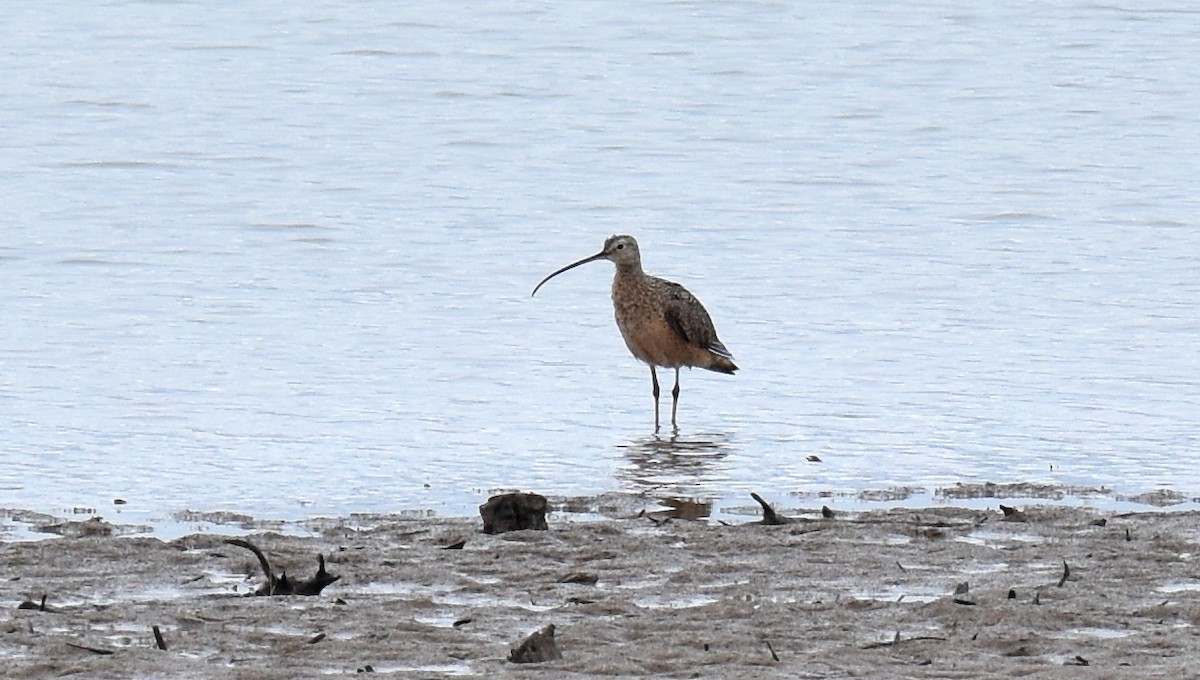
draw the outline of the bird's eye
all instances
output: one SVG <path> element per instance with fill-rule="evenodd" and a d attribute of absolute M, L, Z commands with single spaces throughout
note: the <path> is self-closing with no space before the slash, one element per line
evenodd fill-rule
<path fill-rule="evenodd" d="M 617 247 L 618 251 L 620 249 L 622 249 L 626 246 L 623 244 L 618 244 Z"/>

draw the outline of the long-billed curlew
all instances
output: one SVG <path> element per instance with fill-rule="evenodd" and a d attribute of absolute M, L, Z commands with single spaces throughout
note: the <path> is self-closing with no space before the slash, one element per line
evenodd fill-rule
<path fill-rule="evenodd" d="M 575 267 L 598 260 L 610 260 L 616 267 L 612 288 L 612 297 L 617 325 L 630 352 L 650 367 L 655 405 L 655 432 L 659 431 L 659 400 L 660 390 L 655 367 L 675 368 L 671 422 L 674 429 L 678 430 L 676 415 L 679 393 L 679 368 L 684 367 L 698 367 L 732 375 L 738 368 L 732 361 L 732 355 L 719 339 L 710 317 L 700 301 L 682 286 L 644 273 L 637 241 L 630 235 L 615 235 L 608 238 L 600 252 L 566 266 L 545 277 L 533 290 L 532 296 L 551 278 Z"/>

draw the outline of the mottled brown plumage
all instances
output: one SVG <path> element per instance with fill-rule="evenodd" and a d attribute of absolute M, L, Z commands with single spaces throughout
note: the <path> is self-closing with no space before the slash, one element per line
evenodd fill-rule
<path fill-rule="evenodd" d="M 658 399 L 660 392 L 655 367 L 675 368 L 676 379 L 673 391 L 672 425 L 677 430 L 676 415 L 679 391 L 679 369 L 684 366 L 701 368 L 731 374 L 737 370 L 730 353 L 718 338 L 711 318 L 701 303 L 681 285 L 645 274 L 642 268 L 638 244 L 632 236 L 616 235 L 607 239 L 601 252 L 566 266 L 550 274 L 535 287 L 533 294 L 550 278 L 582 264 L 603 259 L 612 261 L 616 265 L 612 293 L 616 323 L 631 354 L 650 366 L 655 404 L 655 431 L 659 429 Z"/>

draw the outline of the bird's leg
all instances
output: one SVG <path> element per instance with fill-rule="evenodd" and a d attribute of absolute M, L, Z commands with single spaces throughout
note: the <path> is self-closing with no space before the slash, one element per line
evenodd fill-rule
<path fill-rule="evenodd" d="M 650 365 L 650 369 L 652 377 L 652 393 L 654 398 L 655 422 L 655 433 L 658 433 L 659 429 L 659 403 L 660 389 L 654 365 Z"/>
<path fill-rule="evenodd" d="M 672 415 L 671 419 L 673 428 L 676 433 L 678 433 L 678 426 L 676 420 L 676 415 L 678 400 L 680 389 L 679 379 L 680 373 L 680 367 L 675 367 L 675 384 L 672 393 L 673 400 L 672 407 Z"/>

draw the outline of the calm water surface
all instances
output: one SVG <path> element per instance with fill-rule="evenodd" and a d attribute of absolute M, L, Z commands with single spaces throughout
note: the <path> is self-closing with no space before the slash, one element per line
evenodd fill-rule
<path fill-rule="evenodd" d="M 0 194 L 0 505 L 55 512 L 128 500 L 124 515 L 159 522 L 179 510 L 231 510 L 271 518 L 423 509 L 465 515 L 495 489 L 519 488 L 563 495 L 632 492 L 746 502 L 750 489 L 770 497 L 986 482 L 1031 482 L 1200 495 L 1200 207 L 1195 180 L 1200 174 L 1200 13 L 1186 3 L 1129 6 L 1071 0 L 962 8 L 961 3 L 584 2 L 571 4 L 113 2 L 34 2 L 5 13 L 0 61 Z M 678 437 L 654 437 L 648 371 L 629 356 L 611 319 L 607 262 L 572 270 L 530 298 L 532 285 L 555 268 L 596 251 L 612 232 L 638 236 L 648 271 L 684 283 L 703 300 L 743 370 L 736 376 L 684 372 Z"/>

